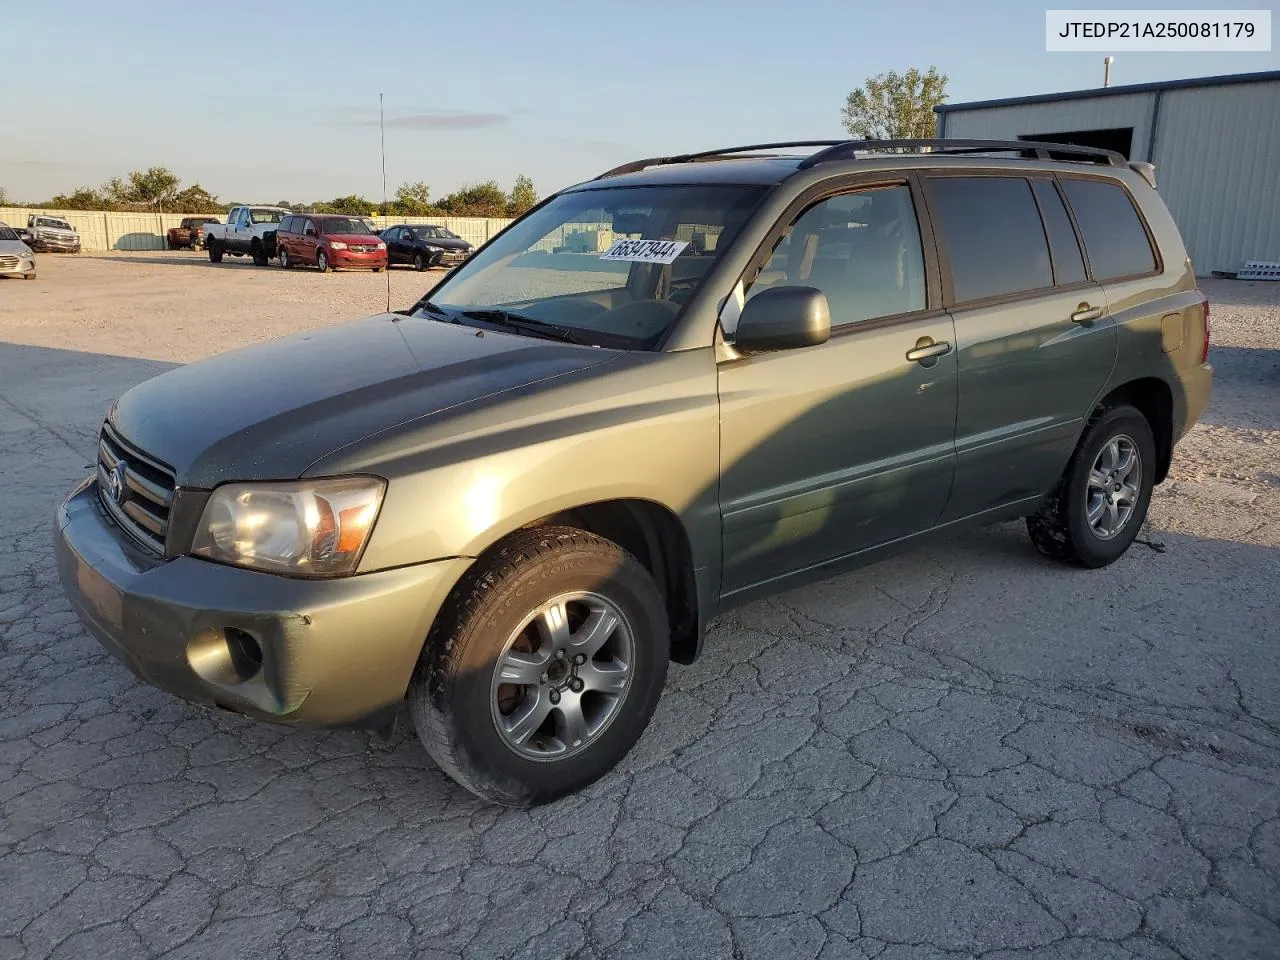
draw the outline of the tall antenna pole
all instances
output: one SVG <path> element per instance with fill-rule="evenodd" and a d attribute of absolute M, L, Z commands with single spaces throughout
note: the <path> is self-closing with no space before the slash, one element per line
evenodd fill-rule
<path fill-rule="evenodd" d="M 383 101 L 383 95 L 380 91 L 379 98 L 381 149 L 382 183 L 382 209 L 384 217 L 387 207 L 386 161 L 385 144 L 385 123 Z M 388 250 L 387 266 L 384 270 L 386 277 L 386 312 L 391 313 L 390 255 Z"/>

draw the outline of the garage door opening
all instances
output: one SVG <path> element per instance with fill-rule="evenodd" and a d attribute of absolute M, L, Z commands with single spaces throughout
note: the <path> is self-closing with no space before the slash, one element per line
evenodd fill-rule
<path fill-rule="evenodd" d="M 1118 128 L 1025 135 L 1020 136 L 1019 140 L 1070 144 L 1076 146 L 1095 147 L 1119 152 L 1128 160 L 1132 149 L 1133 127 Z M 1071 159 L 1065 155 L 1053 159 Z"/>

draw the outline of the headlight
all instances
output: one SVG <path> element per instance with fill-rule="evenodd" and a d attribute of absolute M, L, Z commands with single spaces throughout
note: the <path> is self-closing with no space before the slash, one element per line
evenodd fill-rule
<path fill-rule="evenodd" d="M 330 241 L 330 245 L 332 249 L 347 249 L 348 245 L 344 242 L 340 241 Z"/>
<path fill-rule="evenodd" d="M 375 522 L 385 489 L 385 481 L 372 476 L 288 482 L 226 484 L 215 489 L 207 502 L 191 550 L 192 555 L 238 566 L 297 576 L 328 577 L 353 573 Z"/>

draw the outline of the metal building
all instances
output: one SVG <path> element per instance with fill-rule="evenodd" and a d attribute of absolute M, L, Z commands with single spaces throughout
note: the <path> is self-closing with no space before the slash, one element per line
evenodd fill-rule
<path fill-rule="evenodd" d="M 1197 274 L 1238 270 L 1246 260 L 1280 261 L 1280 70 L 1075 91 L 1062 93 L 937 106 L 939 137 L 1043 140 L 1117 149 L 1131 159 L 1155 163 L 1159 189 L 1183 234 Z"/>

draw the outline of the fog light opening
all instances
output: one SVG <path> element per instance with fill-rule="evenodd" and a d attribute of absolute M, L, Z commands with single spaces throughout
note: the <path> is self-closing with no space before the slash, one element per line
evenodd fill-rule
<path fill-rule="evenodd" d="M 243 682 L 252 678 L 260 671 L 263 660 L 262 649 L 257 639 L 245 631 L 235 628 L 225 628 L 224 636 L 230 656 L 232 666 L 238 679 Z"/>

